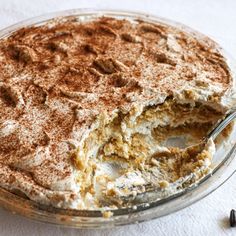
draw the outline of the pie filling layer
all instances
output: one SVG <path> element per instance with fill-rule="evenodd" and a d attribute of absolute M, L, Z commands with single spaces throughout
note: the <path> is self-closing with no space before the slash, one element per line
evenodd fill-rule
<path fill-rule="evenodd" d="M 199 103 L 190 104 L 186 103 L 179 103 L 169 97 L 163 104 L 145 107 L 136 107 L 126 114 L 120 112 L 114 113 L 113 117 L 108 119 L 105 114 L 101 114 L 94 129 L 72 155 L 72 159 L 77 171 L 77 179 L 80 186 L 81 196 L 84 200 L 85 204 L 89 202 L 94 205 L 99 207 L 110 206 L 121 206 L 126 198 L 134 197 L 138 194 L 155 189 L 161 194 L 168 195 L 199 180 L 210 171 L 211 160 L 215 149 L 214 143 L 210 140 L 206 147 L 202 150 L 197 146 L 193 146 L 202 140 L 217 121 L 223 118 L 223 114 L 206 105 Z M 82 208 L 86 206 L 79 206 Z"/>

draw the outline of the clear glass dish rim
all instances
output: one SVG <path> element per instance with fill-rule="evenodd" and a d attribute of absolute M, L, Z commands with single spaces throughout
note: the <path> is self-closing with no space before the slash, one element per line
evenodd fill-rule
<path fill-rule="evenodd" d="M 25 216 L 34 220 L 70 227 L 79 228 L 108 228 L 116 226 L 130 224 L 144 221 L 164 216 L 177 211 L 186 207 L 203 198 L 215 190 L 219 187 L 234 174 L 235 171 L 234 164 L 236 164 L 236 158 L 233 157 L 236 153 L 236 143 L 225 158 L 219 165 L 215 167 L 211 174 L 208 175 L 196 185 L 184 190 L 183 192 L 173 195 L 165 199 L 155 202 L 149 206 L 143 205 L 134 210 L 129 208 L 114 210 L 115 215 L 109 218 L 104 218 L 100 211 L 88 211 L 66 210 L 40 205 L 30 200 L 24 199 L 1 188 L 0 189 L 0 206 L 18 214 Z M 0 30 L 0 38 L 6 37 L 19 28 L 35 25 L 42 24 L 54 18 L 61 17 L 77 16 L 78 17 L 84 16 L 93 17 L 104 16 L 122 17 L 132 19 L 144 19 L 145 21 L 158 22 L 175 26 L 195 35 L 206 38 L 207 36 L 183 24 L 167 19 L 144 13 L 124 10 L 102 9 L 71 9 L 73 10 L 68 10 L 50 13 L 28 19 Z M 231 61 L 234 61 L 231 56 L 227 53 L 216 43 L 225 57 Z"/>

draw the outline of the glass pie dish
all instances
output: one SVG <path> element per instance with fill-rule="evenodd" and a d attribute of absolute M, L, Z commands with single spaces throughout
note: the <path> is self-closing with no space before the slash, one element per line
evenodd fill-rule
<path fill-rule="evenodd" d="M 105 217 L 101 211 L 89 210 L 67 210 L 55 208 L 40 204 L 24 198 L 0 188 L 0 202 L 1 206 L 11 211 L 36 220 L 67 226 L 82 228 L 104 228 L 144 221 L 163 216 L 184 208 L 206 196 L 226 181 L 235 171 L 234 166 L 235 158 L 234 158 L 236 146 L 235 140 L 236 134 L 236 128 L 233 126 L 233 130 L 225 142 L 219 146 L 213 159 L 212 168 L 212 172 L 208 174 L 198 182 L 170 196 L 161 199 L 156 197 L 156 192 L 152 191 L 142 195 L 142 202 L 134 202 L 132 206 L 126 208 L 111 210 L 111 217 Z M 121 19 L 139 19 L 148 22 L 162 22 L 176 27 L 195 35 L 195 31 L 183 25 L 164 19 L 144 14 L 120 11 L 94 10 L 72 10 L 50 14 L 34 18 L 17 24 L 5 29 L 0 32 L 0 37 L 3 38 L 8 36 L 20 28 L 30 26 L 38 26 L 58 17 L 74 17 L 81 20 L 93 20 L 100 16 L 109 16 Z M 232 59 L 226 53 L 226 58 L 230 67 L 233 72 L 235 71 Z M 196 32 L 197 36 L 201 34 Z"/>

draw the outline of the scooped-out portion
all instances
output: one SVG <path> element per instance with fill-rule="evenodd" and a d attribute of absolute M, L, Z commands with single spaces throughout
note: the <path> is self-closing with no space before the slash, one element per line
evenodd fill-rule
<path fill-rule="evenodd" d="M 85 203 L 95 206 L 99 208 L 106 207 L 121 207 L 126 198 L 135 198 L 136 195 L 154 189 L 159 192 L 159 197 L 169 195 L 196 182 L 206 175 L 211 169 L 211 160 L 215 151 L 215 145 L 211 139 L 203 150 L 197 146 L 212 128 L 215 123 L 224 117 L 222 113 L 209 106 L 199 103 L 179 103 L 171 98 L 167 98 L 164 103 L 156 105 L 144 107 L 136 107 L 128 113 L 124 114 L 120 112 L 114 113 L 113 118 L 107 119 L 104 113 L 97 122 L 96 128 L 93 129 L 88 136 L 72 155 L 72 160 L 78 171 L 78 183 L 80 184 L 81 194 L 84 199 L 81 208 L 86 208 Z"/>

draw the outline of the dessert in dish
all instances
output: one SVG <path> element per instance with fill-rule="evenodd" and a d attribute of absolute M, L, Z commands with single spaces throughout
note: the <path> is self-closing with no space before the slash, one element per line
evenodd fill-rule
<path fill-rule="evenodd" d="M 181 136 L 188 147 L 200 141 L 218 121 L 224 118 L 234 105 L 234 82 L 225 58 L 216 44 L 209 39 L 162 23 L 152 23 L 139 20 L 132 21 L 105 17 L 83 21 L 75 18 L 64 18 L 52 21 L 42 25 L 20 29 L 0 41 L 0 181 L 1 187 L 39 203 L 67 209 L 113 209 L 125 207 L 124 199 L 130 196 L 134 197 L 155 186 L 160 197 L 170 195 L 198 181 L 211 171 L 211 162 L 215 149 L 215 144 L 210 140 L 205 149 L 200 153 L 195 148 L 175 147 L 170 141 Z"/>

